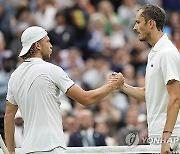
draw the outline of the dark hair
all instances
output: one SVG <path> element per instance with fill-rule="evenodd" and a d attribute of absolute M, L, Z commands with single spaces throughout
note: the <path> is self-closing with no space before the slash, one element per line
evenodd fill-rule
<path fill-rule="evenodd" d="M 25 59 L 34 57 L 36 53 L 36 50 L 34 48 L 35 44 L 34 42 L 28 51 L 25 55 L 21 56 L 21 57 L 24 61 Z"/>
<path fill-rule="evenodd" d="M 155 21 L 156 22 L 156 26 L 158 30 L 162 30 L 165 23 L 166 14 L 164 10 L 165 9 L 163 9 L 157 5 L 149 4 L 147 4 L 143 6 L 138 10 L 143 10 L 142 15 L 141 13 L 142 18 L 143 16 L 146 22 L 151 19 Z"/>

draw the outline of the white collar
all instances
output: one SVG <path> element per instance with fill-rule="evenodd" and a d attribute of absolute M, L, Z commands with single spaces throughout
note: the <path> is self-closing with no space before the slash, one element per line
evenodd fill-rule
<path fill-rule="evenodd" d="M 167 41 L 170 39 L 168 38 L 167 34 L 163 34 L 163 35 L 156 43 L 152 49 L 152 51 L 156 51 L 154 52 L 158 51 L 158 50 L 160 47 L 161 46 Z"/>
<path fill-rule="evenodd" d="M 26 62 L 39 61 L 44 61 L 40 58 L 38 57 L 34 57 L 32 58 L 28 58 L 25 60 L 23 61 Z"/>

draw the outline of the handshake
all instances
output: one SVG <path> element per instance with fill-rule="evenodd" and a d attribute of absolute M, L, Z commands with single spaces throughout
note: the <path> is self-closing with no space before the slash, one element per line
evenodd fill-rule
<path fill-rule="evenodd" d="M 120 90 L 124 84 L 124 78 L 122 74 L 120 73 L 113 72 L 110 76 L 109 74 L 109 80 L 108 78 L 107 84 L 110 84 L 113 88 L 113 90 L 118 90 L 119 89 Z"/>

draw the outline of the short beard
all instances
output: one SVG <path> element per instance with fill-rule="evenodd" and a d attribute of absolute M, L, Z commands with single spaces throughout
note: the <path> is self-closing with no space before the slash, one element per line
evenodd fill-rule
<path fill-rule="evenodd" d="M 139 38 L 139 39 L 142 43 L 144 40 L 146 43 L 150 35 L 150 33 L 148 32 L 144 34 L 143 37 Z"/>
<path fill-rule="evenodd" d="M 42 55 L 42 58 L 44 61 L 48 61 L 50 58 L 50 56 L 48 55 Z"/>

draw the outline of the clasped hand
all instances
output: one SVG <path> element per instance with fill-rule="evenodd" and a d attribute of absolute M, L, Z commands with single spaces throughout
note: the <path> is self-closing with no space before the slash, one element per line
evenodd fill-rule
<path fill-rule="evenodd" d="M 122 74 L 120 73 L 114 72 L 110 75 L 109 76 L 108 83 L 111 84 L 112 84 L 112 85 L 114 89 L 114 90 L 121 89 L 122 85 L 124 85 L 124 78 Z"/>

